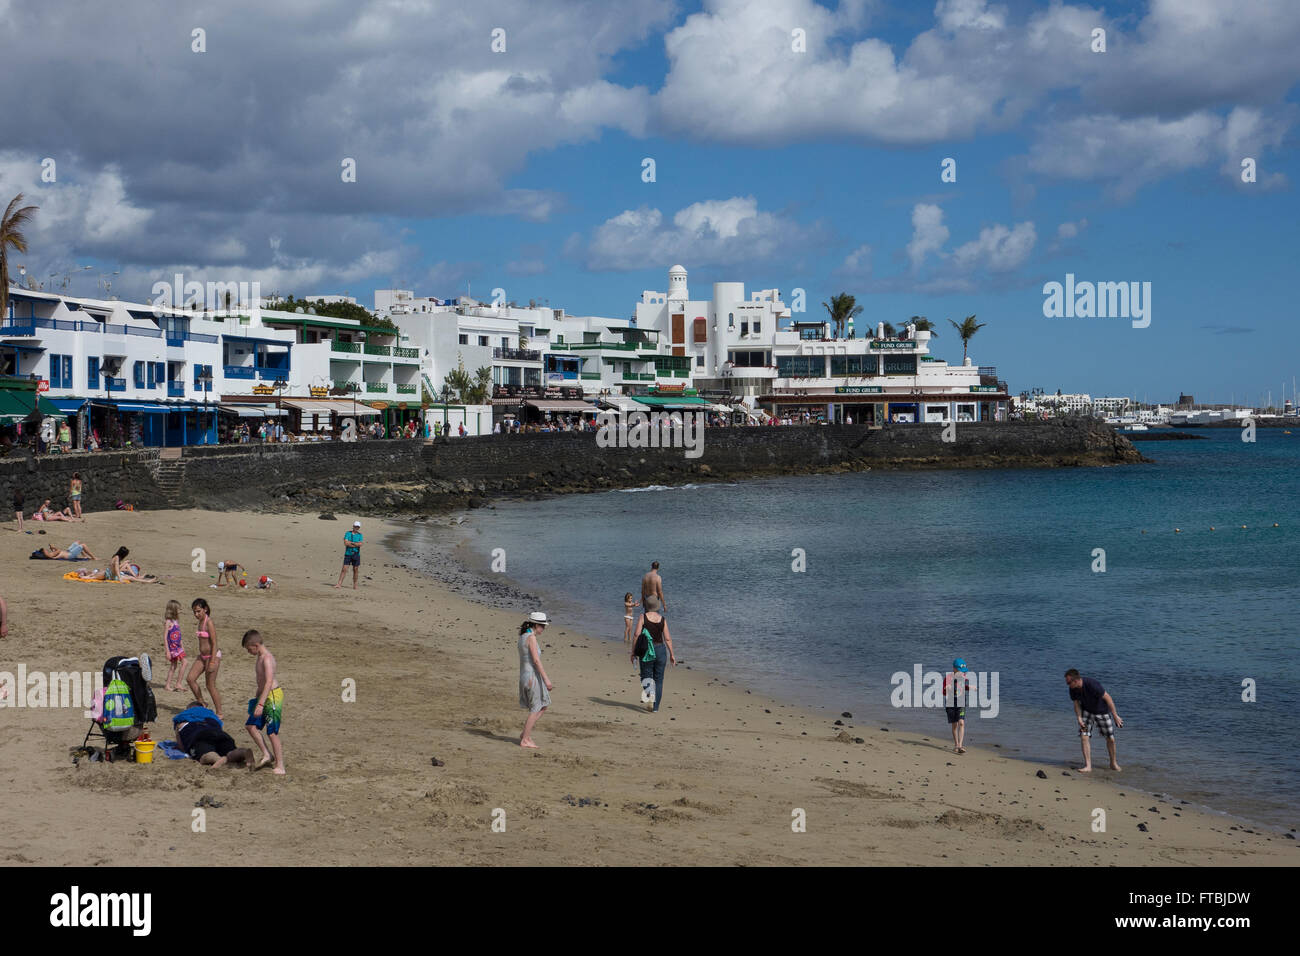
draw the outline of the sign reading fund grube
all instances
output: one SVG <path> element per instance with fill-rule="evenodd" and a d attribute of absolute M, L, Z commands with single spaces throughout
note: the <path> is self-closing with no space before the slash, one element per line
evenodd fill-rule
<path fill-rule="evenodd" d="M 872 340 L 872 349 L 883 351 L 914 351 L 917 347 L 917 343 L 913 341 Z"/>
<path fill-rule="evenodd" d="M 834 390 L 836 394 L 870 394 L 883 392 L 883 386 L 836 386 Z"/>
<path fill-rule="evenodd" d="M 973 385 L 969 387 L 971 392 L 985 392 L 996 393 L 998 390 L 998 386 L 992 385 Z"/>
<path fill-rule="evenodd" d="M 882 357 L 883 374 L 888 375 L 914 375 L 917 371 L 917 357 L 913 355 L 886 355 Z"/>

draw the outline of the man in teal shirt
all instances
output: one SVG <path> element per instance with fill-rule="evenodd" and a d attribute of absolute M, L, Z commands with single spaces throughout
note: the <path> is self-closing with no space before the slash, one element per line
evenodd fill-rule
<path fill-rule="evenodd" d="M 334 587 L 341 588 L 348 566 L 352 565 L 353 575 L 353 588 L 357 589 L 360 560 L 360 553 L 363 540 L 360 521 L 355 521 L 352 530 L 344 535 L 345 549 L 343 563 L 338 582 Z"/>

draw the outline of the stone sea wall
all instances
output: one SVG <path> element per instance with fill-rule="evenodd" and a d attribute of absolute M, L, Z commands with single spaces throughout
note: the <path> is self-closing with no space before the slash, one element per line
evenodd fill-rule
<path fill-rule="evenodd" d="M 1075 420 L 1060 422 L 969 423 L 955 425 L 954 441 L 943 441 L 943 425 L 841 426 L 706 429 L 700 457 L 688 458 L 682 448 L 600 448 L 593 432 L 441 439 L 433 442 L 397 440 L 309 444 L 224 446 L 185 449 L 180 462 L 160 461 L 157 450 L 33 459 L 0 459 L 0 488 L 6 496 L 16 484 L 26 489 L 30 511 L 46 494 L 62 507 L 70 474 L 79 469 L 86 483 L 86 509 L 102 510 L 122 498 L 143 507 L 199 507 L 217 509 L 280 508 L 338 510 L 349 514 L 424 511 L 477 505 L 494 496 L 530 496 L 638 486 L 794 474 L 897 469 L 1103 466 L 1144 461 L 1126 438 L 1100 422 Z"/>

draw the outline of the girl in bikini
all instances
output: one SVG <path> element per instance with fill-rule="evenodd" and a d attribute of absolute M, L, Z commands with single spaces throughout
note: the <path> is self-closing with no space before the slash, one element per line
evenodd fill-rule
<path fill-rule="evenodd" d="M 187 683 L 196 700 L 203 702 L 203 696 L 196 681 L 200 673 L 206 673 L 205 682 L 213 702 L 213 708 L 217 714 L 218 718 L 222 718 L 222 708 L 220 696 L 216 686 L 216 681 L 222 653 L 217 649 L 217 640 L 208 602 L 200 597 L 192 602 L 192 610 L 197 621 L 198 655 L 186 678 Z"/>
<path fill-rule="evenodd" d="M 634 609 L 640 606 L 640 602 L 634 602 L 632 591 L 625 594 L 624 607 L 625 613 L 624 615 L 625 625 L 624 640 L 626 644 L 632 642 L 633 613 Z"/>

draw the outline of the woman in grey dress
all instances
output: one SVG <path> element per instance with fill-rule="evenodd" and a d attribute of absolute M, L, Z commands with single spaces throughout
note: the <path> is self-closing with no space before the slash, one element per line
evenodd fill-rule
<path fill-rule="evenodd" d="M 540 660 L 540 650 L 537 638 L 550 622 L 544 612 L 532 612 L 528 620 L 521 625 L 518 642 L 520 668 L 519 687 L 520 706 L 529 711 L 520 740 L 520 746 L 524 748 L 537 748 L 536 743 L 532 739 L 531 734 L 542 713 L 551 704 L 549 692 L 553 687 Z"/>

